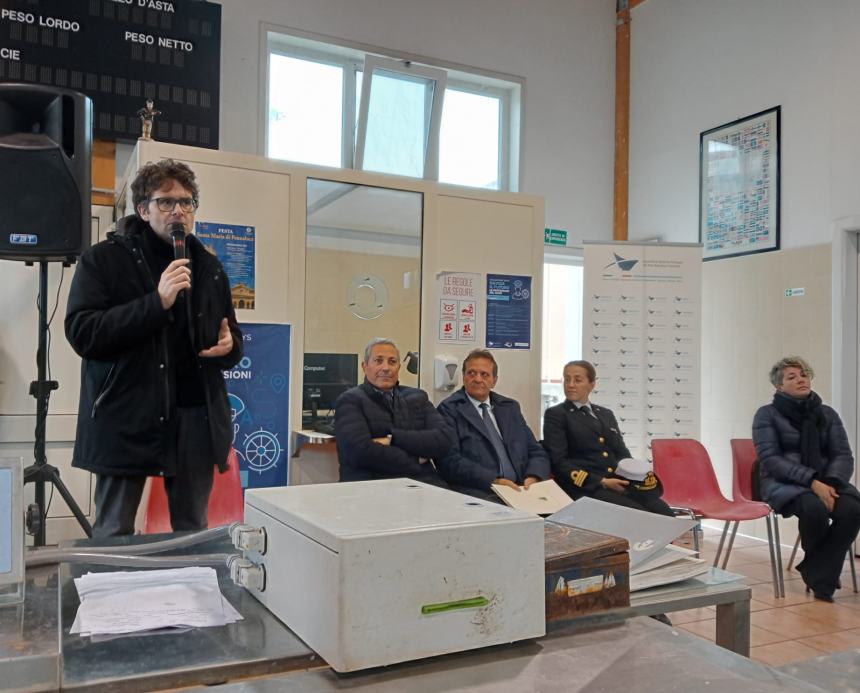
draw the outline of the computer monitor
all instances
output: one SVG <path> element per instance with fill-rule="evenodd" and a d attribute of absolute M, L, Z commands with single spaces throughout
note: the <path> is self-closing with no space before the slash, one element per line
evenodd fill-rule
<path fill-rule="evenodd" d="M 303 378 L 303 421 L 312 422 L 324 417 L 334 409 L 335 403 L 339 395 L 358 384 L 358 355 L 354 353 L 341 354 L 333 353 L 306 353 L 304 357 Z"/>

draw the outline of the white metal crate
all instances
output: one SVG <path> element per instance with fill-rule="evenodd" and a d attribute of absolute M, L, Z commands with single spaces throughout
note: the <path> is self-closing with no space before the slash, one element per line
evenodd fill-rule
<path fill-rule="evenodd" d="M 385 480 L 247 490 L 245 498 L 245 523 L 266 527 L 269 546 L 265 555 L 251 554 L 247 557 L 266 566 L 267 589 L 253 594 L 337 671 L 345 672 L 540 636 L 545 633 L 543 521 L 536 516 L 407 479 Z"/>

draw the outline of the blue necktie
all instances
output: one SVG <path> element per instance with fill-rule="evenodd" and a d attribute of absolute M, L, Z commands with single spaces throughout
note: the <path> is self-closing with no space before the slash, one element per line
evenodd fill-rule
<path fill-rule="evenodd" d="M 517 481 L 517 476 L 503 441 L 490 415 L 488 406 L 486 402 L 480 404 L 480 408 L 482 413 L 482 418 L 493 446 L 497 455 L 499 462 L 500 477 L 514 481 Z"/>

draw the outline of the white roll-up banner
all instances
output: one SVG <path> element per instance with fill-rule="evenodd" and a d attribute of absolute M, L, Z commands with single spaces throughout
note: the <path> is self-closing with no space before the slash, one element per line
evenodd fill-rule
<path fill-rule="evenodd" d="M 699 438 L 700 432 L 702 247 L 698 244 L 606 242 L 584 244 L 583 358 L 594 364 L 597 371 L 597 385 L 591 396 L 592 402 L 613 409 L 628 448 L 634 457 L 650 458 L 650 441 L 656 438 Z"/>

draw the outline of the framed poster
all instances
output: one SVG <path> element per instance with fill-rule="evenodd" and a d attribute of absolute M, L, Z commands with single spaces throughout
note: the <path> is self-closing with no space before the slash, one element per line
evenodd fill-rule
<path fill-rule="evenodd" d="M 531 276 L 491 274 L 487 273 L 486 347 L 493 349 L 531 349 Z"/>
<path fill-rule="evenodd" d="M 700 184 L 699 239 L 703 246 L 703 260 L 709 260 L 779 249 L 780 197 L 780 105 L 773 108 L 700 133 Z"/>

